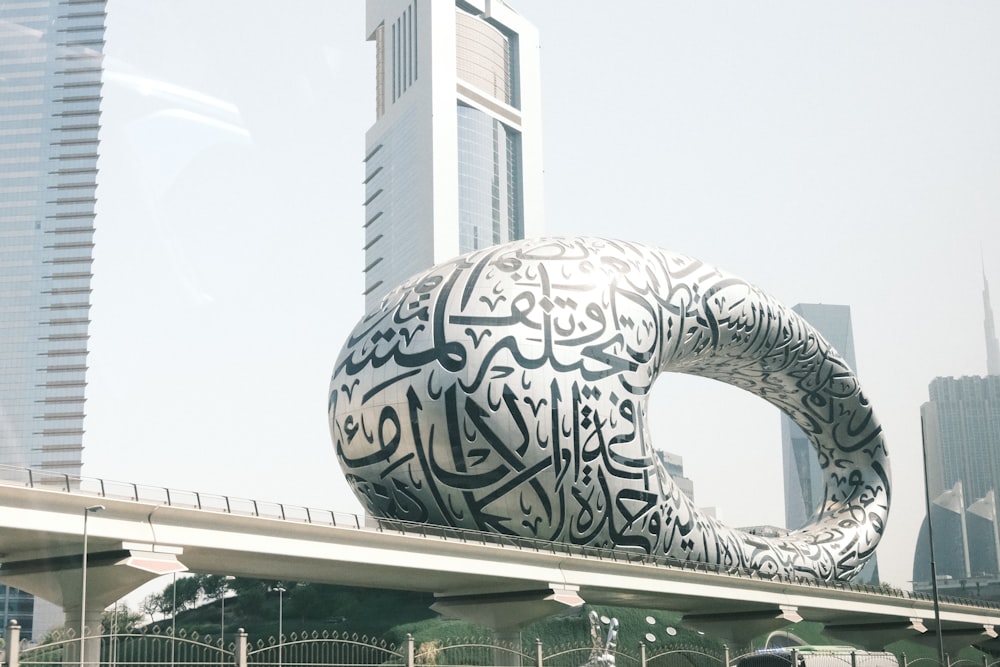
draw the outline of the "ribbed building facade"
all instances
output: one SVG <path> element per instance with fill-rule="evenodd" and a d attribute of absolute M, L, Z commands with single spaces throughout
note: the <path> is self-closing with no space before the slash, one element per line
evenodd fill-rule
<path fill-rule="evenodd" d="M 1000 574 L 1000 537 L 998 493 L 1000 484 L 1000 358 L 987 280 L 983 275 L 984 326 L 987 367 L 985 376 L 937 377 L 929 385 L 929 401 L 920 407 L 926 461 L 927 491 L 930 507 L 930 526 L 925 516 L 914 556 L 913 578 L 915 590 L 927 590 L 931 585 L 930 564 L 932 555 L 929 534 L 933 534 L 933 553 L 939 582 L 951 592 L 957 587 L 965 593 L 981 594 L 996 598 Z"/>
<path fill-rule="evenodd" d="M 467 251 L 541 234 L 543 219 L 538 31 L 503 2 L 491 0 L 449 2 L 445 0 L 367 0 L 367 38 L 376 45 L 376 121 L 366 134 L 365 171 L 365 310 L 376 308 L 386 292 L 417 272 Z"/>
<path fill-rule="evenodd" d="M 9 0 L 0 5 L 0 269 L 0 464 L 38 468 L 77 475 L 81 470 L 95 208 L 105 10 L 104 0 Z M 8 618 L 16 618 L 29 638 L 32 633 L 31 600 L 19 592 L 0 589 L 0 620 L 5 628 Z"/>
<path fill-rule="evenodd" d="M 929 489 L 932 499 L 958 482 L 963 484 L 965 497 L 969 499 L 979 499 L 1000 486 L 1000 376 L 943 377 L 935 378 L 929 386 L 929 401 L 921 407 L 928 458 Z"/>
<path fill-rule="evenodd" d="M 933 511 L 932 516 L 935 552 L 947 553 L 958 548 L 965 552 L 960 562 L 954 559 L 946 562 L 961 563 L 961 567 L 952 571 L 939 569 L 939 574 L 954 577 L 973 577 L 987 575 L 1000 575 L 996 562 L 1000 557 L 996 517 L 1000 515 L 996 494 L 1000 486 L 1000 375 L 934 378 L 929 387 L 929 401 L 920 408 L 927 459 L 928 493 L 933 502 L 948 505 L 960 519 L 965 542 L 957 545 L 945 534 L 941 533 Z M 914 581 L 930 581 L 920 577 L 930 556 L 928 551 L 918 551 L 915 557 Z M 962 507 L 955 509 L 955 502 L 960 502 Z"/>

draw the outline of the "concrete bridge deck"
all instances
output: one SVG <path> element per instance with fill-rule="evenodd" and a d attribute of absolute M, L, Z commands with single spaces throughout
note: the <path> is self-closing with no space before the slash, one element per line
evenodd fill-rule
<path fill-rule="evenodd" d="M 1000 604 L 986 601 L 946 599 L 939 602 L 940 627 L 936 624 L 933 599 L 903 591 L 785 579 L 768 579 L 745 572 L 726 572 L 621 550 L 601 550 L 456 529 L 365 518 L 350 514 L 84 478 L 65 477 L 9 468 L 0 471 L 0 582 L 35 594 L 65 607 L 71 628 L 85 618 L 88 628 L 106 606 L 156 576 L 178 570 L 280 580 L 290 580 L 431 592 L 437 597 L 435 609 L 503 630 L 584 603 L 682 611 L 684 624 L 743 646 L 751 637 L 799 620 L 818 621 L 835 637 L 873 649 L 906 637 L 936 644 L 938 631 L 949 649 L 996 640 L 995 626 L 1000 625 Z M 86 609 L 81 611 L 85 513 L 88 567 Z"/>

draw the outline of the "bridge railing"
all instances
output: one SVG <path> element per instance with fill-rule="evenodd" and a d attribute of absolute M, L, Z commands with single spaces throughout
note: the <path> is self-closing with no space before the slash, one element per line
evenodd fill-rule
<path fill-rule="evenodd" d="M 0 485 L 15 485 L 177 507 L 361 530 L 375 530 L 431 539 L 448 540 L 611 561 L 710 573 L 722 576 L 777 581 L 782 583 L 829 589 L 839 589 L 898 598 L 932 601 L 931 594 L 907 591 L 885 584 L 874 586 L 845 582 L 826 582 L 809 578 L 762 574 L 745 568 L 688 561 L 662 556 L 654 556 L 638 550 L 626 548 L 609 549 L 451 527 L 372 517 L 348 513 L 192 491 L 176 490 L 163 487 L 85 477 L 28 468 L 0 465 Z M 1000 609 L 1000 601 L 939 595 L 938 601 L 990 609 Z"/>
<path fill-rule="evenodd" d="M 317 524 L 360 529 L 364 526 L 364 519 L 356 514 L 329 510 L 320 510 L 301 506 L 192 491 L 171 489 L 164 487 L 78 476 L 35 469 L 0 465 L 0 484 L 84 494 L 96 497 L 149 503 L 167 506 Z"/>

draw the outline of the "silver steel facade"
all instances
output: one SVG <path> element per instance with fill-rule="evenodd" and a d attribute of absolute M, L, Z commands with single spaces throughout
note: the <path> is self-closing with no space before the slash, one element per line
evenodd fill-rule
<path fill-rule="evenodd" d="M 37 468 L 79 475 L 81 465 L 97 167 L 105 4 L 103 0 L 12 0 L 0 5 L 0 268 L 0 463 Z M 0 593 L 3 628 L 11 612 L 30 635 L 30 618 L 23 595 L 8 591 Z"/>
<path fill-rule="evenodd" d="M 817 451 L 802 429 L 786 415 L 781 416 L 781 428 L 785 514 L 785 527 L 790 530 L 802 528 L 814 520 L 823 502 L 826 482 Z M 834 304 L 813 304 L 799 303 L 791 309 L 809 322 L 840 354 L 852 370 L 856 372 L 856 359 L 850 306 Z M 877 556 L 873 556 L 864 566 L 855 579 L 860 582 L 878 584 L 879 577 Z"/>
<path fill-rule="evenodd" d="M 815 448 L 806 435 L 787 415 L 782 415 L 781 422 L 785 511 L 785 527 L 791 530 L 799 529 L 812 521 L 823 501 L 824 479 Z M 852 369 L 856 371 L 856 364 L 850 306 L 844 305 L 822 304 L 797 304 L 791 309 L 809 322 L 840 354 Z"/>
<path fill-rule="evenodd" d="M 347 481 L 371 515 L 598 547 L 631 547 L 651 554 L 761 573 L 831 580 L 852 579 L 871 558 L 882 535 L 889 508 L 890 474 L 880 425 L 847 362 L 804 319 L 748 283 L 693 258 L 631 242 L 596 238 L 560 237 L 516 241 L 455 257 L 403 282 L 359 322 L 341 351 L 330 383 L 331 436 Z M 736 385 L 769 401 L 809 430 L 825 481 L 821 512 L 803 530 L 762 535 L 731 529 L 699 510 L 658 461 L 647 423 L 647 398 L 661 371 L 699 375 Z M 762 476 L 749 484 L 771 483 Z"/>
<path fill-rule="evenodd" d="M 542 226 L 541 155 L 537 30 L 503 2 L 478 0 L 452 3 L 427 0 L 367 0 L 367 30 L 376 52 L 376 121 L 366 136 L 365 175 L 365 310 L 375 308 L 387 291 L 417 272 L 460 253 L 540 234 Z"/>

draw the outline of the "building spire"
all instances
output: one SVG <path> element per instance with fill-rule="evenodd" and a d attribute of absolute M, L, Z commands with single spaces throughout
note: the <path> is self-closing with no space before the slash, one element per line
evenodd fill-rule
<path fill-rule="evenodd" d="M 983 275 L 984 287 L 983 291 L 984 311 L 985 316 L 984 321 L 987 357 L 987 375 L 1000 375 L 1000 343 L 998 343 L 991 303 L 989 296 L 989 290 L 985 272 L 985 266 L 983 262 Z"/>

